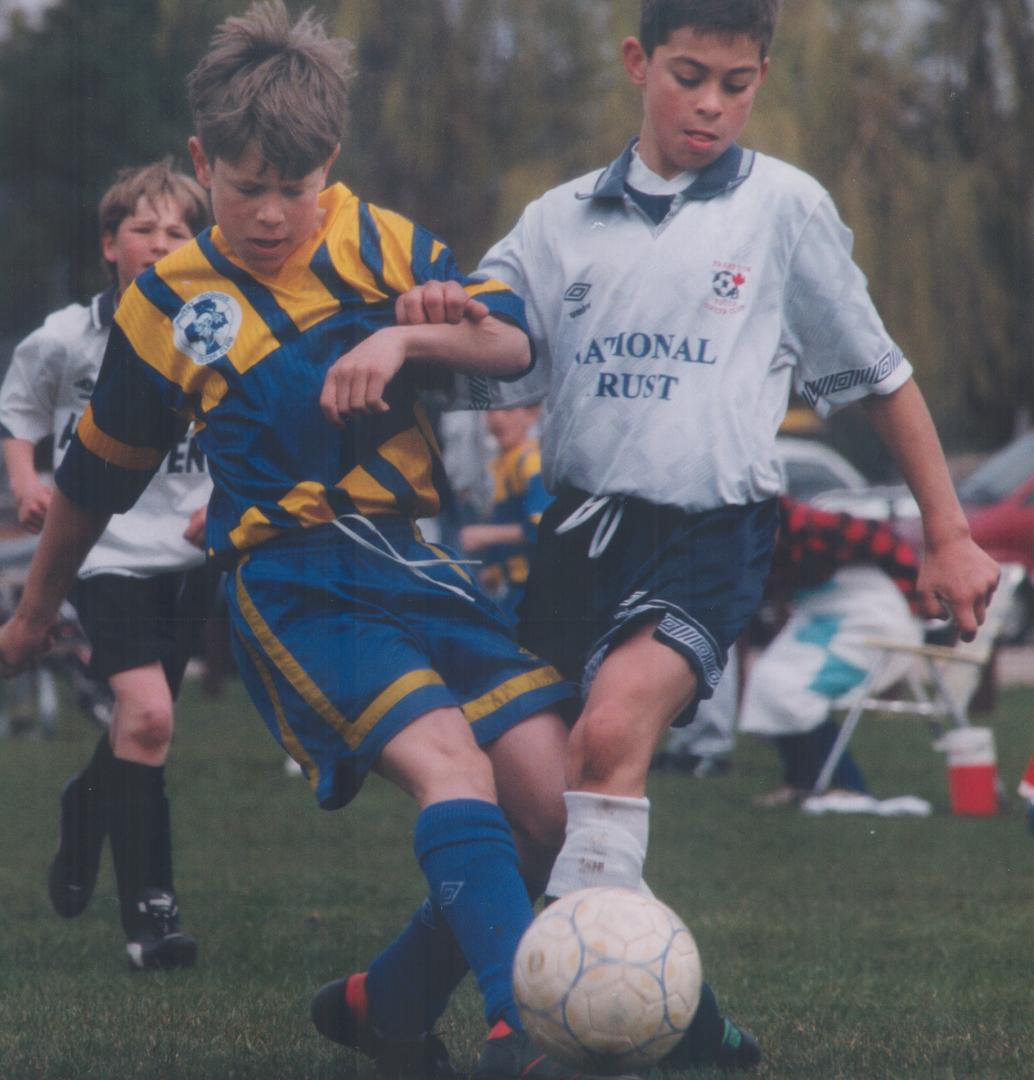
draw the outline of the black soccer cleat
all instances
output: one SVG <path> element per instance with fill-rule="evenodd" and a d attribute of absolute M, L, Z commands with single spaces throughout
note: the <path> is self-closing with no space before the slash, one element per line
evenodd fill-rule
<path fill-rule="evenodd" d="M 343 1046 L 359 1051 L 374 1061 L 380 1075 L 395 1080 L 460 1080 L 462 1075 L 452 1065 L 447 1048 L 435 1034 L 429 1033 L 411 1040 L 389 1040 L 380 1035 L 369 1020 L 365 988 L 365 973 L 358 973 L 331 982 L 322 987 L 312 999 L 310 1012 L 313 1023 L 321 1035 Z"/>
<path fill-rule="evenodd" d="M 659 1064 L 661 1071 L 687 1071 L 704 1068 L 708 1068 L 731 1072 L 752 1070 L 758 1067 L 762 1059 L 762 1052 L 758 1041 L 748 1032 L 726 1017 L 722 1020 L 724 1027 L 720 1043 L 708 1052 L 702 1052 L 700 1048 L 694 1046 L 686 1035 Z"/>
<path fill-rule="evenodd" d="M 64 918 L 75 918 L 86 909 L 94 891 L 98 875 L 102 850 L 106 832 L 101 815 L 95 803 L 83 789 L 81 776 L 76 775 L 67 783 L 62 793 L 60 803 L 59 848 L 50 865 L 48 872 L 48 894 L 54 910 Z"/>
<path fill-rule="evenodd" d="M 130 970 L 165 970 L 193 966 L 199 948 L 196 939 L 180 931 L 176 898 L 171 892 L 159 889 L 146 889 L 139 896 L 127 922 L 129 926 L 127 948 Z"/>

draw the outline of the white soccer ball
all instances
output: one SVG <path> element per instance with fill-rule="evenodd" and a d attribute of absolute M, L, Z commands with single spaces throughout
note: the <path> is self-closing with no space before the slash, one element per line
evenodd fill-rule
<path fill-rule="evenodd" d="M 538 1047 L 565 1064 L 588 1073 L 610 1075 L 647 1068 L 668 1053 L 684 1034 L 698 1006 L 702 977 L 700 958 L 694 939 L 681 919 L 661 901 L 624 888 L 598 887 L 570 893 L 545 908 L 526 931 L 516 950 L 513 979 L 516 1003 L 523 1024 Z"/>

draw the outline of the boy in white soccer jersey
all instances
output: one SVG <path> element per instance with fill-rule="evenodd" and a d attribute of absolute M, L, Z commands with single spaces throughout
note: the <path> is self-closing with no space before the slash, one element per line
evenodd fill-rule
<path fill-rule="evenodd" d="M 115 701 L 111 729 L 102 736 L 89 765 L 67 784 L 61 798 L 60 846 L 49 870 L 48 889 L 55 911 L 67 918 L 84 911 L 94 891 L 104 839 L 109 836 L 131 969 L 189 966 L 195 958 L 196 940 L 180 931 L 173 882 L 169 808 L 163 774 L 173 732 L 173 702 L 204 615 L 206 594 L 201 533 L 211 486 L 205 460 L 189 433 L 166 458 L 132 512 L 114 518 L 80 569 L 73 600 L 92 647 L 90 674 L 109 683 Z M 20 523 L 34 533 L 41 531 L 54 489 L 37 474 L 34 462 L 35 445 L 52 434 L 55 468 L 62 460 L 96 381 L 119 297 L 142 271 L 190 240 L 208 222 L 207 201 L 199 184 L 162 162 L 122 171 L 99 202 L 100 247 L 113 283 L 87 305 L 73 304 L 56 312 L 16 347 L 0 393 L 0 437 Z"/>
<path fill-rule="evenodd" d="M 760 601 L 772 550 L 780 481 L 773 441 L 793 386 L 823 416 L 858 401 L 893 453 L 922 510 L 926 553 L 918 588 L 924 614 L 953 616 L 964 639 L 972 637 L 997 582 L 998 568 L 973 542 L 953 489 L 937 436 L 907 361 L 882 325 L 850 253 L 851 237 L 822 186 L 794 167 L 736 144 L 768 69 L 779 0 L 642 0 L 640 35 L 623 41 L 623 62 L 645 108 L 640 133 L 608 167 L 556 188 L 528 206 L 515 228 L 487 254 L 477 273 L 506 281 L 525 299 L 537 358 L 536 369 L 513 385 L 473 383 L 470 403 L 483 407 L 544 401 L 542 445 L 545 480 L 556 499 L 544 516 L 521 615 L 523 643 L 583 683 L 584 702 L 568 750 L 567 836 L 547 890 L 551 896 L 602 883 L 640 887 L 650 812 L 644 789 L 651 755 L 666 728 L 715 687 L 731 646 Z M 433 285 L 399 299 L 400 319 L 415 322 L 481 318 L 482 308 L 453 287 Z"/>

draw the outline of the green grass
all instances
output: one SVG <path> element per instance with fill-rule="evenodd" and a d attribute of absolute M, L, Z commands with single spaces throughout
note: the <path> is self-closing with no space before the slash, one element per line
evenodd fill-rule
<path fill-rule="evenodd" d="M 309 997 L 322 982 L 363 966 L 417 905 L 423 892 L 409 844 L 413 814 L 404 799 L 375 779 L 347 812 L 318 812 L 304 782 L 283 777 L 280 755 L 236 684 L 220 700 L 205 699 L 192 684 L 185 691 L 169 781 L 173 802 L 179 891 L 185 926 L 202 941 L 198 967 L 188 972 L 130 975 L 126 969 L 112 876 L 106 861 L 93 905 L 77 920 L 65 922 L 49 911 L 43 882 L 56 839 L 57 797 L 67 776 L 83 764 L 96 737 L 77 716 L 64 717 L 56 741 L 0 740 L 0 1076 L 4 1080 L 311 1080 L 374 1075 L 361 1060 L 318 1039 L 307 1018 Z M 726 1008 L 759 1035 L 767 1054 L 761 1076 L 803 1078 L 1028 1078 L 1034 1037 L 1031 943 L 1034 939 L 1034 843 L 1018 807 L 994 819 L 959 819 L 948 813 L 944 763 L 920 725 L 889 720 L 864 724 L 854 747 L 878 795 L 918 794 L 936 806 L 931 819 L 825 818 L 751 809 L 749 796 L 778 782 L 775 754 L 752 740 L 741 740 L 732 775 L 702 782 L 663 773 L 652 778 L 653 824 L 647 876 L 656 892 L 682 914 L 698 939 L 708 976 Z M 1003 692 L 993 718 L 1003 778 L 1011 790 L 1031 749 L 1034 691 Z M 465 983 L 444 1021 L 444 1035 L 460 1065 L 472 1063 L 483 1033 L 477 996 Z"/>

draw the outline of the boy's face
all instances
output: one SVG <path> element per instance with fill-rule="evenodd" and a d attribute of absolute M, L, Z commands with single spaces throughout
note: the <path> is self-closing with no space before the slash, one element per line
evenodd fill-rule
<path fill-rule="evenodd" d="M 317 201 L 336 153 L 323 165 L 299 179 L 285 179 L 265 161 L 256 142 L 251 142 L 237 161 L 229 162 L 221 158 L 208 159 L 196 137 L 192 137 L 188 144 L 198 181 L 210 192 L 213 215 L 232 251 L 250 272 L 266 276 L 275 275 L 294 251 L 317 231 L 324 215 Z"/>
<path fill-rule="evenodd" d="M 767 72 L 768 59 L 761 60 L 759 44 L 744 34 L 731 38 L 699 33 L 691 27 L 681 27 L 648 58 L 639 40 L 630 37 L 623 43 L 623 59 L 630 78 L 643 91 L 644 115 L 638 150 L 646 165 L 667 179 L 686 171 L 699 170 L 714 162 L 735 142 L 748 121 L 755 96 Z"/>
<path fill-rule="evenodd" d="M 104 260 L 115 267 L 118 290 L 123 293 L 136 277 L 163 257 L 189 241 L 194 234 L 185 220 L 182 207 L 170 196 L 161 196 L 154 202 L 141 195 L 133 212 L 122 220 L 115 232 L 101 234 L 101 249 Z"/>
<path fill-rule="evenodd" d="M 486 413 L 486 425 L 488 430 L 495 439 L 500 449 L 504 451 L 518 445 L 525 440 L 536 419 L 536 410 L 524 408 L 491 410 Z"/>

